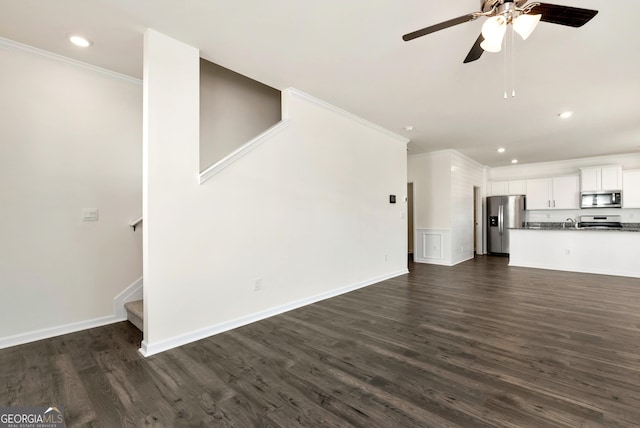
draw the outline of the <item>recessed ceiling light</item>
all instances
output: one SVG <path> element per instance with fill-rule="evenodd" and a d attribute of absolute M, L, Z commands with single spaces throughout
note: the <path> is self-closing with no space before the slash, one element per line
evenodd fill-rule
<path fill-rule="evenodd" d="M 505 148 L 501 147 L 497 149 L 497 152 L 499 153 L 503 153 L 507 150 Z"/>
<path fill-rule="evenodd" d="M 404 130 L 409 132 L 412 131 L 413 131 L 414 127 L 410 125 L 408 125 L 403 128 Z"/>
<path fill-rule="evenodd" d="M 571 111 L 564 111 L 566 112 L 559 113 L 558 116 L 563 119 L 565 119 L 570 118 L 573 114 L 573 112 Z"/>
<path fill-rule="evenodd" d="M 511 162 L 513 164 L 517 164 L 518 162 L 518 160 L 516 159 L 512 159 Z"/>
<path fill-rule="evenodd" d="M 92 41 L 82 36 L 75 34 L 69 34 L 68 37 L 71 43 L 72 43 L 77 46 L 82 47 L 88 47 L 93 45 Z"/>

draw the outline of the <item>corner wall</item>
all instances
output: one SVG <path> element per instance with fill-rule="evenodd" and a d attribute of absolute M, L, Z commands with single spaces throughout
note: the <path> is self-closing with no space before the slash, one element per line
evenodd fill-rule
<path fill-rule="evenodd" d="M 452 247 L 451 263 L 455 264 L 474 258 L 474 242 L 475 238 L 474 217 L 474 186 L 483 188 L 483 166 L 458 152 L 452 151 L 451 159 L 452 237 Z M 481 231 L 484 224 L 481 210 L 477 219 L 478 235 L 482 236 Z M 480 239 L 479 246 L 483 244 Z M 480 249 L 479 253 L 484 252 Z"/>
<path fill-rule="evenodd" d="M 440 151 L 408 156 L 408 181 L 414 183 L 416 213 L 415 218 L 416 238 L 414 256 L 416 262 L 446 265 L 450 266 L 472 258 L 474 238 L 473 222 L 474 206 L 474 185 L 483 189 L 483 166 L 453 150 Z M 480 219 L 483 213 L 479 213 Z"/>
<path fill-rule="evenodd" d="M 198 91 L 199 51 L 149 29 L 145 42 L 145 182 L 144 187 L 145 331 L 142 354 L 149 355 L 300 306 L 407 272 L 406 201 L 406 146 L 407 140 L 297 91 L 283 91 L 283 121 L 268 139 L 200 185 L 198 181 Z M 396 194 L 398 203 L 389 204 L 389 194 Z"/>
<path fill-rule="evenodd" d="M 2 39 L 0 43 L 0 168 L 0 279 L 3 305 L 0 314 L 0 348 L 117 321 L 113 298 L 142 275 L 142 240 L 139 231 L 134 233 L 127 224 L 141 215 L 141 178 L 142 89 L 140 81 L 30 47 Z M 83 221 L 83 208 L 98 208 L 98 221 Z"/>

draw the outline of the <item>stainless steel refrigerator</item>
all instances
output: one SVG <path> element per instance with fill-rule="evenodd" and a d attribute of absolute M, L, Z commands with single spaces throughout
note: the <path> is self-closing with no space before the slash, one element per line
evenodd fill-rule
<path fill-rule="evenodd" d="M 498 254 L 507 254 L 510 252 L 509 239 L 509 228 L 520 227 L 524 226 L 525 214 L 525 195 L 517 195 L 515 196 L 497 196 L 487 197 L 487 245 L 489 253 Z"/>

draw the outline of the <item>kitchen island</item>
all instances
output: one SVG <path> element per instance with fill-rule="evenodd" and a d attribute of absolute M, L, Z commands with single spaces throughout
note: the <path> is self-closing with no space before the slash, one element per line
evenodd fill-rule
<path fill-rule="evenodd" d="M 640 227 L 628 226 L 621 229 L 583 229 L 572 227 L 546 227 L 535 226 L 510 229 L 510 266 L 515 266 L 632 277 L 640 278 Z"/>

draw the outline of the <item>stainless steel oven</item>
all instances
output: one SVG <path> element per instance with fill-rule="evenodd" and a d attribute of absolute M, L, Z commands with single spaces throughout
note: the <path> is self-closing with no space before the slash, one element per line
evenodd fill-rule
<path fill-rule="evenodd" d="M 584 215 L 580 217 L 578 227 L 582 229 L 622 229 L 621 216 L 617 215 Z"/>

